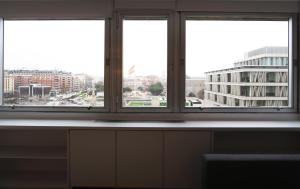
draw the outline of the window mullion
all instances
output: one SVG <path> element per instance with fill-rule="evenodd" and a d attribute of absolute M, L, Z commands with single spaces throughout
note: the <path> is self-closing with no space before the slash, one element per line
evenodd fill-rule
<path fill-rule="evenodd" d="M 0 73 L 0 77 L 1 75 L 0 80 L 0 105 L 3 105 L 3 101 L 4 95 L 3 97 L 4 91 L 4 22 L 3 18 L 0 18 L 0 66 L 1 64 Z"/>

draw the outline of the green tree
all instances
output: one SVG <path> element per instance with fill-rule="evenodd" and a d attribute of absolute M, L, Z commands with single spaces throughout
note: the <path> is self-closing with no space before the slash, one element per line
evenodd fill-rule
<path fill-rule="evenodd" d="M 123 90 L 123 92 L 131 92 L 133 90 L 129 87 L 124 87 Z"/>
<path fill-rule="evenodd" d="M 204 89 L 200 89 L 202 90 L 198 91 L 197 96 L 199 99 L 204 99 Z"/>
<path fill-rule="evenodd" d="M 95 83 L 95 90 L 96 92 L 100 92 L 104 91 L 104 85 L 102 81 L 97 81 L 99 82 Z"/>
<path fill-rule="evenodd" d="M 144 88 L 141 86 L 139 86 L 138 89 L 140 91 L 144 91 Z"/>
<path fill-rule="evenodd" d="M 188 95 L 188 97 L 196 97 L 196 95 L 192 92 L 191 91 Z"/>
<path fill-rule="evenodd" d="M 163 91 L 163 87 L 162 83 L 158 82 L 149 86 L 148 90 L 151 94 L 156 96 L 160 95 Z"/>

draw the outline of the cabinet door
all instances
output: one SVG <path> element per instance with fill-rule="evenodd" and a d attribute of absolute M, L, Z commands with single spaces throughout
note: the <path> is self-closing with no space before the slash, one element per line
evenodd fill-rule
<path fill-rule="evenodd" d="M 214 153 L 264 153 L 271 153 L 275 154 L 290 153 L 300 153 L 300 132 L 290 132 L 284 131 L 280 132 L 276 131 L 218 131 L 214 133 Z"/>
<path fill-rule="evenodd" d="M 201 184 L 202 154 L 211 152 L 211 136 L 210 132 L 202 131 L 193 131 L 189 132 L 183 131 L 169 131 L 165 133 L 165 158 L 164 162 L 165 166 L 165 173 L 164 177 L 165 181 L 165 188 L 199 188 Z"/>
<path fill-rule="evenodd" d="M 71 186 L 82 187 L 111 187 L 115 186 L 115 132 L 113 131 L 82 130 L 72 130 L 70 134 L 70 157 L 71 179 Z"/>
<path fill-rule="evenodd" d="M 128 188 L 132 187 L 149 188 L 162 188 L 162 166 L 163 144 L 163 137 L 162 132 L 158 131 L 119 131 L 117 135 L 117 173 L 117 187 L 124 187 Z"/>

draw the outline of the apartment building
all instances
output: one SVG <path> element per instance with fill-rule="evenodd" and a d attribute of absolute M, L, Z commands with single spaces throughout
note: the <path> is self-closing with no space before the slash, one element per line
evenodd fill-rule
<path fill-rule="evenodd" d="M 289 92 L 288 81 L 288 47 L 263 47 L 246 53 L 244 60 L 235 62 L 233 68 L 231 68 L 206 72 L 205 93 L 204 101 L 207 106 L 236 106 L 243 107 L 284 106 L 288 106 L 288 96 Z"/>
<path fill-rule="evenodd" d="M 195 96 L 199 98 L 203 97 L 202 92 L 205 87 L 205 78 L 199 77 L 201 78 L 197 78 L 194 77 L 190 78 L 186 78 L 186 82 L 185 87 L 186 85 L 185 95 L 188 96 Z"/>
<path fill-rule="evenodd" d="M 88 88 L 92 88 L 93 86 L 93 78 L 89 76 L 86 74 L 77 74 L 73 76 L 73 91 L 77 91 L 76 92 L 83 90 L 87 90 Z"/>
<path fill-rule="evenodd" d="M 14 91 L 19 91 L 19 89 L 22 85 L 22 87 L 26 86 L 28 87 L 32 84 L 39 84 L 43 86 L 50 86 L 54 91 L 58 91 L 63 93 L 67 92 L 71 92 L 73 89 L 73 77 L 71 73 L 67 72 L 57 71 L 35 70 L 9 70 L 5 72 L 5 78 L 7 78 L 7 82 L 3 83 L 6 88 L 13 88 Z M 10 83 L 8 80 L 10 77 Z"/>
<path fill-rule="evenodd" d="M 5 75 L 4 80 L 4 93 L 13 93 L 14 89 L 14 77 Z"/>

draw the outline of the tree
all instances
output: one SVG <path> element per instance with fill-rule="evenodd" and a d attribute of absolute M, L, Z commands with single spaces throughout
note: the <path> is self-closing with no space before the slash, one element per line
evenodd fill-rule
<path fill-rule="evenodd" d="M 96 92 L 100 92 L 104 91 L 104 86 L 103 82 L 99 81 L 96 83 L 95 84 L 95 90 Z"/>
<path fill-rule="evenodd" d="M 129 87 L 124 87 L 123 90 L 123 92 L 132 92 L 132 89 Z"/>
<path fill-rule="evenodd" d="M 144 88 L 141 86 L 139 86 L 138 89 L 140 91 L 144 91 Z"/>
<path fill-rule="evenodd" d="M 198 98 L 200 99 L 204 99 L 204 89 L 201 89 L 197 94 Z"/>
<path fill-rule="evenodd" d="M 188 97 L 196 97 L 196 95 L 192 92 L 191 91 L 188 95 Z"/>
<path fill-rule="evenodd" d="M 149 86 L 148 90 L 152 95 L 157 96 L 161 94 L 163 90 L 163 86 L 161 82 L 158 82 Z"/>

